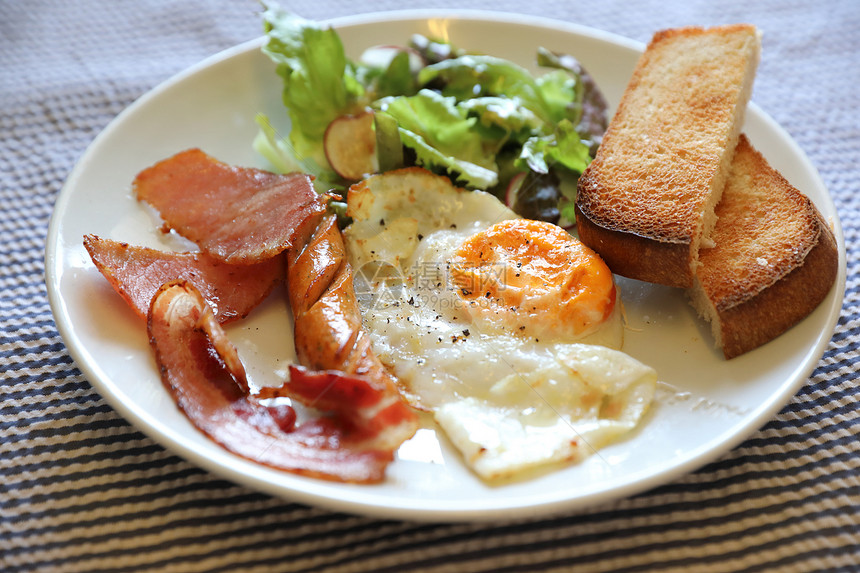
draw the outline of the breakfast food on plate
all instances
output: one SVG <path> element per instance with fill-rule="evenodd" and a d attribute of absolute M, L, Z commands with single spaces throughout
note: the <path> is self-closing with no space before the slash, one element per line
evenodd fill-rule
<path fill-rule="evenodd" d="M 711 324 L 715 341 L 729 360 L 777 337 L 807 315 L 822 301 L 835 280 L 839 260 L 833 235 L 811 202 L 774 170 L 739 131 L 758 59 L 759 37 L 753 25 L 735 25 L 708 29 L 686 28 L 657 32 L 640 60 L 596 156 L 579 181 L 576 218 L 579 237 L 602 256 L 614 273 L 650 282 L 686 288 L 695 307 Z"/>
<path fill-rule="evenodd" d="M 285 277 L 285 257 L 275 257 L 250 265 L 231 265 L 217 260 L 202 252 L 167 252 L 103 238 L 93 235 L 85 235 L 84 245 L 95 265 L 112 286 L 141 318 L 146 319 L 152 298 L 161 285 L 174 280 L 182 279 L 187 280 L 197 288 L 212 309 L 219 322 L 224 323 L 244 317 L 272 292 L 275 286 L 282 283 Z"/>
<path fill-rule="evenodd" d="M 331 215 L 322 220 L 302 249 L 290 251 L 288 267 L 288 294 L 294 319 L 294 333 L 296 352 L 301 364 L 318 371 L 336 371 L 352 376 L 359 376 L 376 389 L 374 395 L 377 399 L 371 403 L 363 404 L 358 400 L 358 395 L 346 396 L 351 407 L 344 415 L 360 417 L 362 427 L 375 427 L 374 439 L 384 447 L 394 448 L 413 435 L 417 428 L 417 416 L 401 398 L 394 378 L 379 361 L 371 348 L 370 341 L 362 326 L 362 319 L 354 290 L 353 269 L 346 258 L 343 235 L 337 225 L 337 216 Z M 313 403 L 331 399 L 332 388 L 327 383 L 318 389 L 323 394 L 313 398 Z M 295 396 L 295 388 L 287 385 Z"/>
<path fill-rule="evenodd" d="M 361 313 L 344 311 L 351 304 L 352 286 L 334 266 L 313 262 L 341 257 L 340 246 L 313 238 L 302 255 L 288 265 L 291 304 L 296 315 L 296 345 L 303 363 L 353 366 L 351 357 L 367 340 L 416 407 L 430 409 L 479 475 L 489 478 L 512 474 L 523 468 L 575 458 L 633 428 L 647 407 L 654 384 L 654 371 L 619 353 L 622 341 L 621 303 L 610 272 L 598 256 L 554 223 L 572 224 L 575 181 L 591 159 L 606 128 L 606 103 L 596 84 L 573 57 L 539 48 L 536 62 L 543 72 L 537 77 L 518 64 L 485 54 L 468 53 L 443 40 L 414 35 L 407 46 L 373 46 L 357 60 L 348 60 L 335 29 L 301 18 L 271 2 L 263 14 L 266 36 L 263 51 L 276 63 L 292 128 L 284 139 L 261 114 L 255 147 L 279 171 L 298 169 L 314 174 L 316 186 L 342 195 L 339 205 Z M 521 399 L 539 399 L 516 416 L 505 413 Z M 462 425 L 471 419 L 484 425 L 484 438 Z M 584 360 L 610 367 L 611 373 L 578 365 Z M 351 337 L 362 318 L 369 337 Z M 337 234 L 333 221 L 317 237 Z M 331 283 L 331 291 L 320 295 L 323 285 Z"/>
<path fill-rule="evenodd" d="M 700 247 L 711 246 L 710 234 L 715 222 L 714 210 L 724 187 L 758 63 L 760 42 L 757 30 L 752 25 L 734 25 L 705 29 L 693 27 L 657 32 L 641 57 L 595 157 L 580 179 L 576 204 L 577 230 L 582 241 L 600 254 L 615 274 L 675 287 L 691 287 L 695 275 Z"/>
<path fill-rule="evenodd" d="M 655 371 L 617 350 L 622 345 L 621 307 L 611 273 L 597 255 L 563 230 L 550 223 L 521 219 L 491 194 L 457 188 L 447 179 L 415 166 L 370 177 L 350 188 L 347 214 L 353 222 L 344 230 L 349 258 L 356 271 L 356 292 L 374 352 L 393 371 L 413 405 L 430 412 L 479 477 L 492 479 L 515 475 L 526 469 L 578 459 L 632 431 L 648 409 L 656 385 Z"/>
<path fill-rule="evenodd" d="M 174 232 L 198 245 L 199 252 L 169 253 L 87 235 L 83 242 L 97 268 L 138 315 L 146 317 L 149 338 L 164 386 L 194 426 L 229 451 L 264 465 L 308 476 L 357 483 L 379 483 L 400 445 L 418 430 L 418 410 L 429 413 L 477 476 L 493 481 L 578 460 L 632 433 L 649 410 L 658 380 L 654 369 L 623 353 L 622 303 L 612 273 L 690 289 L 698 310 L 710 320 L 727 359 L 764 343 L 810 312 L 830 289 L 837 263 L 834 237 L 810 202 L 776 173 L 739 133 L 758 58 L 759 33 L 750 25 L 670 30 L 656 34 L 640 61 L 603 142 L 605 103 L 592 80 L 571 57 L 540 50 L 539 63 L 550 70 L 538 79 L 511 62 L 463 52 L 446 43 L 415 36 L 411 49 L 372 49 L 362 62 L 348 62 L 335 32 L 268 5 L 266 53 L 277 63 L 293 125 L 287 142 L 262 117 L 255 147 L 281 171 L 306 170 L 284 174 L 228 165 L 197 149 L 184 150 L 141 171 L 133 181 L 133 194 L 160 214 L 165 232 Z M 281 385 L 258 388 L 249 381 L 240 354 L 221 324 L 243 317 L 284 281 L 292 315 L 297 362 Z M 562 184 L 581 173 L 575 211 L 581 241 L 554 222 L 571 223 L 574 195 Z"/>
<path fill-rule="evenodd" d="M 370 46 L 357 59 L 348 58 L 337 31 L 328 24 L 307 20 L 274 2 L 267 2 L 263 17 L 266 36 L 262 51 L 277 65 L 276 72 L 283 82 L 284 119 L 289 116 L 291 130 L 282 137 L 272 125 L 280 123 L 270 111 L 257 117 L 260 130 L 253 147 L 280 172 L 301 171 L 313 174 L 315 186 L 326 192 L 341 192 L 368 174 L 417 165 L 447 176 L 463 187 L 488 191 L 511 199 L 510 206 L 522 215 L 557 222 L 572 222 L 576 179 L 587 166 L 605 130 L 607 104 L 597 85 L 574 57 L 538 47 L 534 63 L 541 73 L 535 74 L 521 65 L 489 54 L 468 52 L 441 38 L 414 35 L 403 45 Z"/>
<path fill-rule="evenodd" d="M 377 482 L 383 479 L 385 468 L 393 458 L 392 447 L 378 447 L 353 417 L 346 420 L 338 415 L 320 416 L 298 423 L 295 409 L 290 405 L 266 405 L 262 398 L 252 395 L 238 354 L 197 290 L 184 280 L 163 285 L 154 297 L 148 319 L 148 333 L 164 385 L 174 398 L 178 406 L 198 429 L 229 451 L 264 465 L 304 475 L 357 483 Z M 363 379 L 344 377 L 347 387 L 366 401 L 379 393 L 376 389 L 366 388 Z M 293 369 L 290 382 L 301 386 L 305 370 Z M 337 386 L 338 381 L 325 377 L 327 384 Z M 311 375 L 311 386 L 317 380 Z M 352 402 L 345 403 L 352 410 Z"/>
<path fill-rule="evenodd" d="M 740 355 L 778 336 L 814 310 L 827 294 L 835 281 L 838 264 L 838 253 L 833 233 L 810 200 L 784 179 L 742 135 L 739 140 L 727 184 L 716 210 L 717 223 L 712 236 L 715 247 L 700 250 L 695 285 L 690 292 L 693 305 L 711 324 L 715 340 L 727 359 Z"/>
<path fill-rule="evenodd" d="M 229 451 L 259 463 L 295 473 L 339 481 L 370 483 L 382 480 L 398 446 L 417 429 L 417 414 L 405 403 L 391 377 L 375 359 L 364 334 L 352 289 L 352 272 L 345 260 L 342 238 L 334 214 L 325 217 L 328 197 L 316 194 L 305 175 L 282 176 L 256 169 L 225 165 L 196 149 L 181 152 L 142 171 L 134 181 L 137 198 L 148 202 L 169 221 L 164 226 L 197 243 L 200 252 L 168 253 L 86 235 L 84 243 L 98 269 L 136 313 L 145 312 L 149 336 L 163 382 L 183 413 L 201 431 Z M 286 274 L 300 332 L 295 338 L 301 365 L 291 365 L 288 379 L 279 387 L 256 389 L 250 385 L 240 356 L 220 324 L 245 315 L 285 277 L 285 262 L 292 268 Z"/>
<path fill-rule="evenodd" d="M 430 411 L 479 477 L 491 479 L 515 475 L 528 468 L 578 459 L 632 431 L 649 407 L 656 384 L 656 372 L 617 350 L 622 345 L 621 303 L 612 276 L 599 257 L 558 226 L 545 222 L 522 219 L 491 194 L 454 187 L 450 180 L 415 166 L 369 178 L 350 189 L 347 231 L 341 232 L 336 214 L 321 215 L 314 202 L 292 200 L 277 239 L 247 226 L 271 224 L 264 210 L 272 187 L 271 177 L 256 170 L 227 166 L 193 149 L 149 167 L 136 180 L 139 199 L 153 200 L 158 211 L 167 210 L 174 230 L 199 242 L 200 253 L 168 253 L 87 236 L 86 247 L 104 275 L 133 308 L 151 295 L 146 317 L 149 337 L 164 384 L 188 419 L 201 431 L 229 451 L 265 465 L 308 476 L 359 483 L 379 482 L 398 447 L 419 427 L 416 409 Z M 248 277 L 281 278 L 284 258 L 298 364 L 290 366 L 288 379 L 278 387 L 251 388 L 240 355 L 219 323 L 234 315 L 224 279 L 247 270 Z M 183 188 L 195 189 L 197 175 L 209 185 L 208 197 L 234 213 L 249 236 L 237 247 L 246 266 L 214 260 L 209 247 L 226 260 L 235 259 L 218 238 L 235 235 L 223 213 L 215 225 L 176 223 L 194 220 L 199 202 L 177 197 Z M 251 278 L 249 286 L 237 279 L 234 289 L 260 293 L 260 278 Z M 256 201 L 249 181 L 255 181 L 264 201 Z M 233 291 L 229 296 L 242 300 L 247 295 Z M 217 317 L 213 304 L 226 313 Z M 229 204 L 239 194 L 239 206 Z"/>
<path fill-rule="evenodd" d="M 198 149 L 188 149 L 139 172 L 133 183 L 133 190 L 137 198 L 148 203 L 160 213 L 166 229 L 172 229 L 195 243 L 210 256 L 227 263 L 248 264 L 268 259 L 291 247 L 304 226 L 316 222 L 325 212 L 325 197 L 316 193 L 308 175 L 297 173 L 281 175 L 257 169 L 231 166 L 217 160 Z"/>

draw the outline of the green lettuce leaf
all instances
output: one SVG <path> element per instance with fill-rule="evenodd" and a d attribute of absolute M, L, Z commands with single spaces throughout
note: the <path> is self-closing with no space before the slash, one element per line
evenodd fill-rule
<path fill-rule="evenodd" d="M 285 173 L 308 170 L 309 162 L 298 160 L 289 142 L 280 136 L 272 125 L 266 114 L 258 113 L 255 119 L 259 130 L 253 142 L 253 148 L 265 158 L 278 172 Z"/>
<path fill-rule="evenodd" d="M 529 137 L 543 128 L 545 124 L 532 111 L 520 104 L 517 99 L 494 96 L 488 96 L 469 99 L 459 102 L 456 106 L 468 116 L 476 116 L 480 125 L 490 129 L 497 128 L 498 133 L 495 137 L 522 143 Z M 486 132 L 485 137 L 493 137 L 492 132 Z"/>
<path fill-rule="evenodd" d="M 418 81 L 421 86 L 436 82 L 443 85 L 442 94 L 461 100 L 484 96 L 498 96 L 518 100 L 519 105 L 526 107 L 545 122 L 551 122 L 550 117 L 536 80 L 525 68 L 506 60 L 491 56 L 468 55 L 442 61 L 424 68 L 419 72 Z"/>
<path fill-rule="evenodd" d="M 378 102 L 379 108 L 398 122 L 402 143 L 416 152 L 418 164 L 431 168 L 440 168 L 457 175 L 460 180 L 471 186 L 478 186 L 482 189 L 495 184 L 497 180 L 497 171 L 493 155 L 485 149 L 484 141 L 479 132 L 474 129 L 477 120 L 473 117 L 466 117 L 456 108 L 456 100 L 425 89 L 410 97 L 384 98 Z"/>
<path fill-rule="evenodd" d="M 430 145 L 419 135 L 400 127 L 400 136 L 403 144 L 413 150 L 416 156 L 416 164 L 420 165 L 435 171 L 442 171 L 450 175 L 461 185 L 475 189 L 486 189 L 495 185 L 498 181 L 498 174 L 495 169 L 486 168 L 471 162 L 460 159 L 452 155 L 447 155 Z"/>
<path fill-rule="evenodd" d="M 327 165 L 323 150 L 323 137 L 329 123 L 340 116 L 362 107 L 361 97 L 364 93 L 364 89 L 355 76 L 354 66 L 347 59 L 339 36 L 333 29 L 322 27 L 315 22 L 304 19 L 273 4 L 266 7 L 263 17 L 267 39 L 262 49 L 277 65 L 276 72 L 284 81 L 283 101 L 288 110 L 292 126 L 289 137 L 292 148 L 298 159 L 311 158 L 321 165 Z"/>
<path fill-rule="evenodd" d="M 588 145 L 582 140 L 571 122 L 563 119 L 557 126 L 554 132 L 548 136 L 536 136 L 531 138 L 524 144 L 519 160 L 520 164 L 526 166 L 534 172 L 544 174 L 549 173 L 551 169 L 561 166 L 574 172 L 581 173 L 589 165 L 591 158 Z"/>
<path fill-rule="evenodd" d="M 539 65 L 565 71 L 577 80 L 577 95 L 570 105 L 576 107 L 577 119 L 571 118 L 582 138 L 589 144 L 592 157 L 594 156 L 608 125 L 608 105 L 601 91 L 594 80 L 575 57 L 565 54 L 558 54 L 539 47 L 537 60 Z"/>
<path fill-rule="evenodd" d="M 396 53 L 387 66 L 378 67 L 362 63 L 356 64 L 356 76 L 365 87 L 369 100 L 375 100 L 390 96 L 412 96 L 418 91 L 416 77 L 411 68 L 409 53 L 405 49 Z"/>
<path fill-rule="evenodd" d="M 276 171 L 282 173 L 303 172 L 313 176 L 315 186 L 322 192 L 330 189 L 335 186 L 332 182 L 338 178 L 333 171 L 319 165 L 314 159 L 307 157 L 301 158 L 295 153 L 289 140 L 281 136 L 272 125 L 266 114 L 258 113 L 255 120 L 260 128 L 253 142 L 253 148 L 271 164 Z"/>
<path fill-rule="evenodd" d="M 582 96 L 582 88 L 580 82 L 574 77 L 562 70 L 553 70 L 543 75 L 536 80 L 547 114 L 550 118 L 552 123 L 557 123 L 565 119 L 570 121 L 575 125 L 579 123 L 582 110 L 580 103 Z"/>

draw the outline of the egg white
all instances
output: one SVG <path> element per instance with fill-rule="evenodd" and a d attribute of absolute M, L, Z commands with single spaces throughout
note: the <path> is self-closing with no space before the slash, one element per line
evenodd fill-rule
<path fill-rule="evenodd" d="M 547 463 L 577 459 L 613 441 L 636 426 L 650 404 L 656 382 L 655 371 L 619 351 L 623 329 L 619 310 L 600 329 L 579 340 L 551 335 L 524 337 L 516 321 L 502 316 L 488 322 L 468 311 L 451 281 L 449 262 L 464 240 L 502 220 L 519 217 L 490 194 L 455 188 L 448 180 L 419 169 L 408 169 L 370 178 L 350 193 L 349 214 L 354 221 L 344 232 L 351 263 L 356 270 L 356 293 L 375 352 L 400 380 L 409 399 L 417 407 L 432 411 L 436 420 L 473 470 L 484 479 L 494 479 Z"/>

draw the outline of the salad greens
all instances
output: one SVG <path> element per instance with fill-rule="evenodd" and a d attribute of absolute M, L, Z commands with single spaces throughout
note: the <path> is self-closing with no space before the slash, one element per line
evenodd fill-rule
<path fill-rule="evenodd" d="M 263 114 L 256 119 L 261 129 L 253 145 L 278 171 L 302 170 L 315 176 L 317 185 L 329 190 L 341 190 L 353 182 L 334 167 L 326 138 L 331 122 L 370 111 L 374 114 L 377 143 L 375 166 L 381 170 L 413 163 L 450 177 L 463 187 L 491 191 L 521 212 L 549 220 L 573 220 L 571 212 L 577 178 L 589 163 L 606 128 L 606 104 L 596 85 L 574 58 L 539 48 L 537 62 L 548 70 L 538 77 L 513 62 L 487 55 L 467 53 L 443 41 L 414 35 L 407 46 L 370 49 L 358 61 L 349 60 L 337 32 L 273 4 L 266 4 L 263 19 L 267 38 L 263 50 L 275 63 L 277 73 L 283 80 L 283 99 L 292 126 L 287 138 L 280 137 Z"/>
<path fill-rule="evenodd" d="M 491 153 L 484 149 L 484 138 L 473 128 L 478 118 L 465 116 L 456 108 L 456 98 L 443 96 L 432 90 L 425 89 L 412 96 L 388 96 L 377 102 L 378 107 L 398 122 L 400 138 L 403 144 L 415 152 L 417 163 L 425 166 L 442 167 L 449 173 L 453 173 L 470 187 L 485 189 L 498 183 L 498 172 Z"/>

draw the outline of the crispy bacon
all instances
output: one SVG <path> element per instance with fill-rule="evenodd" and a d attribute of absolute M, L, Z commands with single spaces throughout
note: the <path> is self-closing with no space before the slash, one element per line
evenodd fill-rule
<path fill-rule="evenodd" d="M 372 377 L 332 370 L 312 370 L 299 365 L 289 365 L 289 379 L 280 387 L 263 387 L 257 395 L 258 398 L 290 397 L 309 407 L 323 410 L 331 413 L 338 418 L 345 428 L 349 429 L 351 437 L 361 442 L 364 447 L 383 450 L 394 450 L 415 431 L 415 413 L 387 383 L 381 383 Z"/>
<path fill-rule="evenodd" d="M 85 235 L 83 242 L 95 265 L 112 286 L 141 318 L 145 320 L 154 294 L 162 284 L 173 280 L 184 279 L 194 284 L 212 309 L 219 322 L 224 323 L 247 316 L 285 277 L 285 261 L 282 255 L 256 264 L 238 266 L 221 262 L 203 253 L 171 253 L 102 238 L 94 235 Z"/>
<path fill-rule="evenodd" d="M 147 202 L 159 212 L 167 229 L 173 229 L 216 259 L 233 264 L 250 264 L 270 258 L 291 247 L 296 239 L 298 230 L 305 224 L 317 222 L 325 211 L 326 197 L 316 194 L 309 176 L 297 173 L 282 175 L 252 168 L 237 167 L 220 162 L 198 149 L 188 149 L 139 172 L 133 183 L 133 189 L 138 199 Z"/>
<path fill-rule="evenodd" d="M 288 290 L 294 318 L 295 346 L 300 363 L 311 370 L 325 372 L 312 374 L 292 368 L 290 380 L 285 386 L 288 392 L 306 403 L 325 404 L 326 408 L 337 412 L 355 426 L 360 428 L 376 443 L 394 448 L 413 435 L 417 428 L 417 415 L 404 402 L 393 378 L 372 351 L 367 333 L 363 330 L 362 321 L 353 286 L 354 273 L 346 257 L 343 238 L 337 226 L 336 216 L 325 217 L 301 251 L 296 250 L 289 252 L 287 270 Z M 372 404 L 355 401 L 353 392 L 359 387 L 375 397 Z"/>
<path fill-rule="evenodd" d="M 293 428 L 295 414 L 283 407 L 274 410 L 260 404 L 257 397 L 248 396 L 244 372 L 235 350 L 224 335 L 199 292 L 185 280 L 163 285 L 154 296 L 148 317 L 148 332 L 164 384 L 174 397 L 179 407 L 196 427 L 231 452 L 259 463 L 299 474 L 347 482 L 372 483 L 382 480 L 386 465 L 394 458 L 392 449 L 363 449 L 364 434 L 354 432 L 350 424 L 343 424 L 337 416 L 322 416 Z"/>
<path fill-rule="evenodd" d="M 231 167 L 191 148 L 142 171 L 133 183 L 136 196 L 159 210 L 166 225 L 201 246 L 202 253 L 171 254 L 87 236 L 84 244 L 100 271 L 138 313 L 146 312 L 148 333 L 163 382 L 181 410 L 197 428 L 227 450 L 261 464 L 304 475 L 355 483 L 380 482 L 398 446 L 417 431 L 417 415 L 400 396 L 396 382 L 373 353 L 355 297 L 352 269 L 346 259 L 345 246 L 334 214 L 324 218 L 326 198 L 316 195 L 306 175 L 281 176 L 254 169 Z M 290 377 L 280 388 L 268 388 L 252 395 L 241 359 L 219 323 L 245 315 L 283 276 L 286 258 L 288 292 L 295 320 L 295 346 L 302 366 L 290 366 Z M 321 412 L 316 418 L 297 424 L 296 412 L 290 405 L 268 405 L 267 399 L 285 397 Z"/>

